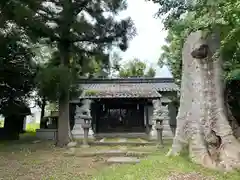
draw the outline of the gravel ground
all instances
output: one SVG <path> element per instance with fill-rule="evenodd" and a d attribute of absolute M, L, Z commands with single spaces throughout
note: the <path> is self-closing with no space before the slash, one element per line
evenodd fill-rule
<path fill-rule="evenodd" d="M 192 173 L 179 173 L 171 175 L 167 180 L 215 180 L 215 178 L 211 177 L 207 177 L 200 174 L 201 173 L 196 173 L 194 172 Z"/>

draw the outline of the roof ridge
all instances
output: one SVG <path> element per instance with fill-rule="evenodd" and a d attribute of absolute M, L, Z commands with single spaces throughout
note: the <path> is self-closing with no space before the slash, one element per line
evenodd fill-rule
<path fill-rule="evenodd" d="M 141 77 L 137 78 L 95 78 L 91 79 L 87 78 L 83 78 L 78 80 L 77 83 L 82 84 L 96 83 L 99 84 L 105 83 L 109 84 L 118 83 L 175 83 L 173 78 L 146 78 Z"/>

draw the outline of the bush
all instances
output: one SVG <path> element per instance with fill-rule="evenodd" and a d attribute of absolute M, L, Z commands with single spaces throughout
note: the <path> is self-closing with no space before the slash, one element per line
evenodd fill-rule
<path fill-rule="evenodd" d="M 4 126 L 4 120 L 0 120 L 0 128 L 3 128 Z"/>
<path fill-rule="evenodd" d="M 37 131 L 35 130 L 40 128 L 40 124 L 38 123 L 28 123 L 26 126 L 26 131 L 29 132 L 35 132 Z"/>

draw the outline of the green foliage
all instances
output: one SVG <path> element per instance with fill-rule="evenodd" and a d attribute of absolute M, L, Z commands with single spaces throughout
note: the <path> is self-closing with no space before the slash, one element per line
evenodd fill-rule
<path fill-rule="evenodd" d="M 58 107 L 59 108 L 57 103 L 56 102 L 52 102 L 46 105 L 46 109 L 48 112 L 57 111 L 58 111 Z"/>
<path fill-rule="evenodd" d="M 158 3 L 162 6 L 159 10 L 158 15 L 165 15 L 164 24 L 166 29 L 168 29 L 167 45 L 163 46 L 162 49 L 163 52 L 159 61 L 160 66 L 161 65 L 165 64 L 169 66 L 172 73 L 174 77 L 179 82 L 181 78 L 181 70 L 182 66 L 181 62 L 182 56 L 181 51 L 185 40 L 187 35 L 192 31 L 203 30 L 207 32 L 206 34 L 214 30 L 220 31 L 221 35 L 221 49 L 220 49 L 224 62 L 223 66 L 225 71 L 225 77 L 228 79 L 236 78 L 239 77 L 239 70 L 240 59 L 239 52 L 240 44 L 239 46 L 240 38 L 240 10 L 239 12 L 240 2 L 237 0 L 220 0 L 216 1 L 204 0 L 188 1 L 158 0 L 152 0 L 156 3 Z"/>
<path fill-rule="evenodd" d="M 36 132 L 36 130 L 40 128 L 40 124 L 38 123 L 28 123 L 26 126 L 26 132 L 29 132 L 27 133 L 32 132 Z"/>
<path fill-rule="evenodd" d="M 0 3 L 0 10 L 5 20 L 10 20 L 22 29 L 32 40 L 47 44 L 55 50 L 47 57 L 43 56 L 39 60 L 49 58 L 47 65 L 42 65 L 36 79 L 37 87 L 41 96 L 46 96 L 48 100 L 56 101 L 58 97 L 66 95 L 71 87 L 73 89 L 74 80 L 82 76 L 95 76 L 103 69 L 109 68 L 109 59 L 108 50 L 113 46 L 117 46 L 122 50 L 126 50 L 128 39 L 135 35 L 135 29 L 130 18 L 128 18 L 118 21 L 113 17 L 126 8 L 126 2 L 123 0 L 118 0 L 110 1 L 106 0 L 94 1 L 95 0 L 71 1 L 63 0 L 59 1 L 51 0 L 47 3 L 43 0 L 37 1 L 29 1 L 18 0 L 7 2 L 5 1 Z M 38 53 L 42 55 L 42 52 Z"/>
<path fill-rule="evenodd" d="M 0 114 L 5 114 L 5 110 L 12 104 L 19 102 L 24 102 L 29 97 L 30 93 L 34 88 L 34 80 L 36 72 L 36 65 L 32 59 L 34 56 L 28 43 L 26 43 L 27 39 L 24 35 L 20 35 L 21 30 L 16 27 L 12 26 L 13 27 L 6 27 L 0 30 L 0 75 L 1 73 L 0 82 Z"/>
<path fill-rule="evenodd" d="M 97 92 L 99 91 L 93 90 L 89 90 L 85 91 L 85 96 L 93 96 L 99 93 Z"/>
<path fill-rule="evenodd" d="M 156 70 L 152 67 L 150 67 L 147 72 L 146 71 L 145 77 L 155 77 L 156 74 Z"/>
<path fill-rule="evenodd" d="M 39 72 L 36 79 L 39 90 L 40 95 L 44 95 L 47 94 L 49 99 L 53 101 L 60 98 L 60 92 L 66 94 L 68 90 L 69 91 L 71 83 L 71 76 L 68 70 L 68 68 L 59 66 L 55 66 L 57 67 L 49 67 L 42 69 L 43 70 Z"/>
<path fill-rule="evenodd" d="M 156 70 L 152 67 L 150 67 L 150 68 L 146 73 L 146 64 L 138 59 L 134 59 L 131 61 L 129 61 L 120 67 L 119 74 L 120 77 L 154 77 L 156 73 L 155 74 Z"/>
<path fill-rule="evenodd" d="M 2 119 L 0 119 L 0 128 L 3 128 L 4 126 L 4 120 Z"/>

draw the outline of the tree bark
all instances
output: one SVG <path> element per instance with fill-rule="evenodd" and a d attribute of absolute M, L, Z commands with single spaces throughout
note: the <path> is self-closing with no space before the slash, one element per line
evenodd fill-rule
<path fill-rule="evenodd" d="M 59 111 L 58 126 L 57 141 L 57 145 L 60 147 L 62 147 L 68 144 L 70 140 L 69 132 L 70 128 L 69 121 L 69 87 L 64 87 L 68 89 L 66 89 L 61 92 L 60 91 L 59 106 Z M 70 56 L 69 53 L 69 49 L 70 45 L 66 43 L 59 43 L 59 48 L 61 55 L 61 62 L 60 66 L 64 67 L 65 68 L 69 68 L 68 65 Z"/>
<path fill-rule="evenodd" d="M 58 125 L 57 142 L 57 146 L 62 147 L 68 144 L 70 140 L 69 135 L 69 101 L 69 93 L 67 94 L 59 100 L 59 112 Z"/>
<path fill-rule="evenodd" d="M 16 115 L 8 115 L 10 116 L 6 116 L 4 122 L 4 127 L 2 131 L 2 134 L 1 139 L 4 140 L 17 140 L 19 139 L 20 129 L 20 123 L 18 118 L 20 117 Z"/>
<path fill-rule="evenodd" d="M 40 121 L 42 121 L 45 115 L 45 112 L 46 100 L 45 96 L 42 97 L 41 110 Z"/>
<path fill-rule="evenodd" d="M 69 71 L 69 64 L 71 48 L 71 42 L 69 41 L 70 37 L 69 38 L 70 32 L 70 24 L 72 21 L 74 17 L 73 12 L 73 5 L 71 0 L 64 0 L 63 3 L 62 19 L 61 28 L 61 39 L 58 44 L 58 48 L 61 56 L 61 61 L 60 66 L 65 67 L 63 68 L 68 68 L 68 73 Z M 57 141 L 57 145 L 61 147 L 67 145 L 72 138 L 71 137 L 70 127 L 69 116 L 69 98 L 70 94 L 69 89 L 71 87 L 65 87 L 67 88 L 64 93 L 60 91 L 59 108 L 58 131 Z"/>
<path fill-rule="evenodd" d="M 190 34 L 185 43 L 183 49 L 183 66 L 181 86 L 181 92 L 180 105 L 177 120 L 177 125 L 176 134 L 174 138 L 172 148 L 168 153 L 168 155 L 178 155 L 182 150 L 184 145 L 188 145 L 189 149 L 189 155 L 193 161 L 208 168 L 230 170 L 240 167 L 240 145 L 236 138 L 234 137 L 232 129 L 227 118 L 229 109 L 225 108 L 223 88 L 221 61 L 221 57 L 215 55 L 220 46 L 220 37 L 216 31 L 206 37 L 203 36 L 203 31 L 198 31 Z"/>

